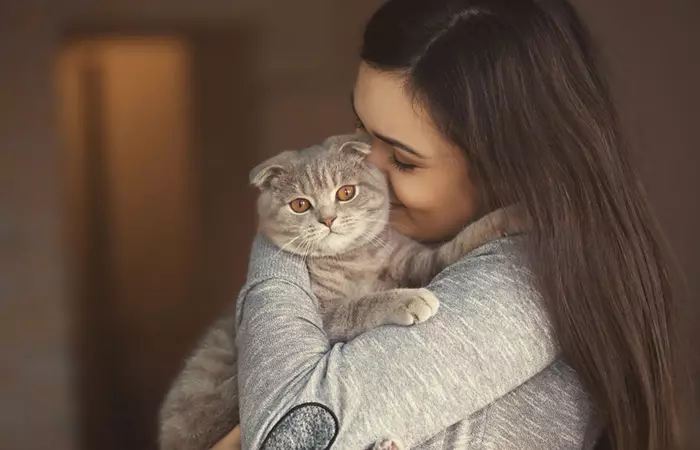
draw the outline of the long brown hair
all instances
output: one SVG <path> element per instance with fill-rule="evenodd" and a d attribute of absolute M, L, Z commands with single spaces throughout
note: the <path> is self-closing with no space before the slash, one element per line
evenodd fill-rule
<path fill-rule="evenodd" d="M 362 59 L 375 68 L 404 76 L 407 89 L 426 109 L 447 138 L 464 150 L 487 211 L 516 202 L 524 207 L 534 224 L 526 248 L 565 360 L 576 370 L 601 412 L 604 428 L 601 446 L 618 450 L 673 450 L 681 447 L 681 405 L 680 348 L 674 333 L 675 301 L 655 221 L 635 170 L 631 166 L 609 91 L 597 68 L 589 35 L 572 6 L 562 0 L 389 0 L 374 14 L 365 31 Z"/>

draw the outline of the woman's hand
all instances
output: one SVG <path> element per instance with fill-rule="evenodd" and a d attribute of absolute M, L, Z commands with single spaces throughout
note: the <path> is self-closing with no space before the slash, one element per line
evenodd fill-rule
<path fill-rule="evenodd" d="M 227 435 L 209 450 L 241 450 L 241 439 L 240 426 L 241 425 L 237 426 Z"/>

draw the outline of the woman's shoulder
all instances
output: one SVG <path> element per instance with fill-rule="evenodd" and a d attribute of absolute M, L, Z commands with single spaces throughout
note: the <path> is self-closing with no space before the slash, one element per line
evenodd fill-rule
<path fill-rule="evenodd" d="M 452 292 L 456 297 L 492 299 L 501 303 L 505 300 L 509 299 L 541 308 L 541 298 L 535 286 L 533 273 L 524 254 L 524 236 L 509 236 L 492 241 L 472 251 L 444 270 L 432 281 L 430 287 L 444 291 Z"/>
<path fill-rule="evenodd" d="M 532 283 L 532 273 L 524 252 L 525 236 L 519 235 L 505 237 L 493 240 L 475 249 L 463 256 L 460 260 L 448 267 L 439 274 L 436 280 L 447 278 L 480 275 L 486 276 L 493 282 L 507 281 L 530 284 Z"/>

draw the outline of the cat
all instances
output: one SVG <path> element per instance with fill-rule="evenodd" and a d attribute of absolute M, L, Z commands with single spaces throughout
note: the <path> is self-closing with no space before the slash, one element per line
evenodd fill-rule
<path fill-rule="evenodd" d="M 325 331 L 332 343 L 348 341 L 360 334 L 382 325 L 410 326 L 427 320 L 436 314 L 440 302 L 425 286 L 441 271 L 475 248 L 501 236 L 522 231 L 524 222 L 516 207 L 503 208 L 487 215 L 464 229 L 451 241 L 435 246 L 421 244 L 395 232 L 389 226 L 390 203 L 387 181 L 380 170 L 365 160 L 372 148 L 362 135 L 346 135 L 329 137 L 322 144 L 305 149 L 284 152 L 255 167 L 250 173 L 250 183 L 260 190 L 257 205 L 260 231 L 281 250 L 302 256 L 305 260 Z M 191 358 L 167 395 L 162 408 L 160 441 L 162 450 L 206 450 L 238 424 L 234 317 L 227 317 L 214 326 Z M 375 445 L 375 449 L 402 448 L 398 441 L 384 440 Z"/>
<path fill-rule="evenodd" d="M 281 249 L 304 257 L 309 271 L 312 291 L 316 296 L 324 327 L 331 342 L 347 341 L 362 333 L 381 325 L 391 324 L 408 326 L 427 320 L 438 310 L 439 302 L 424 286 L 444 268 L 456 262 L 468 252 L 508 231 L 514 231 L 516 224 L 512 209 L 498 210 L 463 230 L 455 239 L 437 247 L 426 246 L 401 235 L 389 227 L 389 194 L 386 179 L 380 171 L 365 161 L 371 146 L 359 136 L 335 136 L 326 140 L 323 144 L 300 151 L 285 152 L 256 167 L 251 174 L 252 184 L 259 188 L 258 211 L 260 218 L 260 231 Z"/>

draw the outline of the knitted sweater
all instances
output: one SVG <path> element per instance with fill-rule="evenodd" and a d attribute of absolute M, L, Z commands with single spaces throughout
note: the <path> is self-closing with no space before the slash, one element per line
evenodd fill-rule
<path fill-rule="evenodd" d="M 236 313 L 239 354 L 238 371 L 243 449 L 356 450 L 370 448 L 375 441 L 394 436 L 409 448 L 420 449 L 478 449 L 557 450 L 582 449 L 592 407 L 573 370 L 561 360 L 541 298 L 533 286 L 532 274 L 518 251 L 518 236 L 504 238 L 482 246 L 441 273 L 428 287 L 441 302 L 437 314 L 426 322 L 409 327 L 383 326 L 363 334 L 349 342 L 330 345 L 323 329 L 303 259 L 279 250 L 260 235 L 254 242 L 247 283 L 238 299 Z"/>

